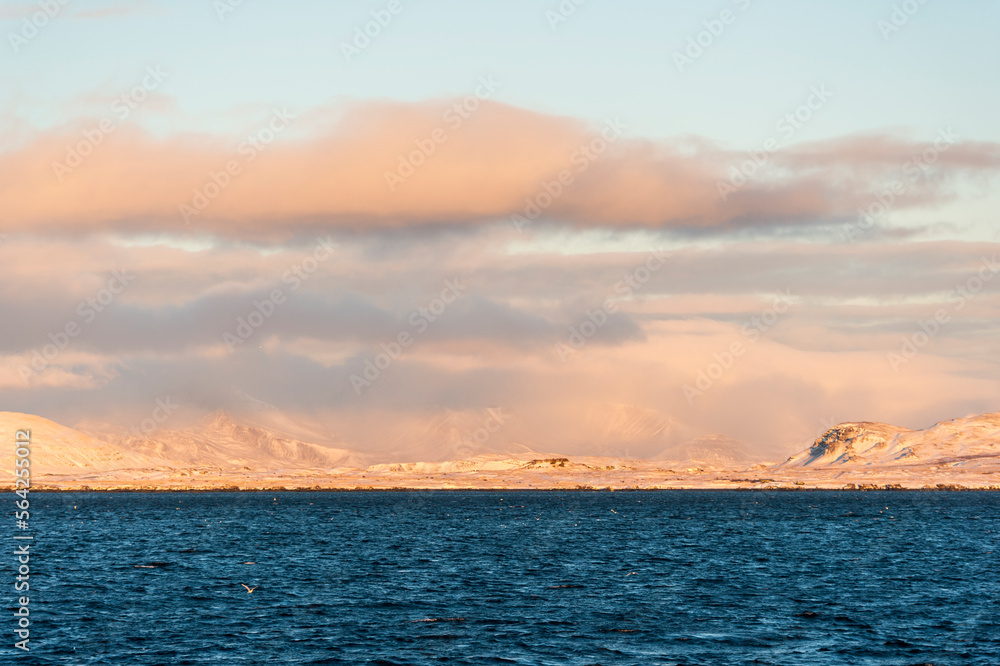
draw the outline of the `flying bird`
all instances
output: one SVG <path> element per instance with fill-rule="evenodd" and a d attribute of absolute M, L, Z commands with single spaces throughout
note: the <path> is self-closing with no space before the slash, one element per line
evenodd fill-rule
<path fill-rule="evenodd" d="M 252 588 L 244 584 L 240 584 L 247 590 L 248 594 L 253 592 L 259 586 L 255 586 Z"/>

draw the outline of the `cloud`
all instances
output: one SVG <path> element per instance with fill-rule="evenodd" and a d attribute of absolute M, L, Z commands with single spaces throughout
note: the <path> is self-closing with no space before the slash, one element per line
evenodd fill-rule
<path fill-rule="evenodd" d="M 802 447 L 826 419 L 892 421 L 914 428 L 936 418 L 994 409 L 1000 397 L 1000 332 L 995 314 L 1000 306 L 999 276 L 958 307 L 947 295 L 977 274 L 984 258 L 1000 254 L 998 244 L 961 242 L 854 245 L 761 241 L 708 248 L 679 247 L 631 298 L 617 293 L 613 286 L 647 259 L 645 251 L 560 255 L 541 252 L 511 255 L 504 249 L 521 234 L 501 224 L 501 230 L 423 237 L 408 249 L 387 248 L 380 235 L 338 234 L 334 252 L 294 292 L 281 275 L 311 255 L 312 244 L 257 249 L 233 242 L 194 252 L 161 245 L 128 245 L 100 239 L 50 241 L 15 235 L 0 245 L 0 260 L 9 279 L 0 283 L 0 400 L 9 409 L 43 414 L 72 425 L 77 419 L 112 419 L 111 412 L 142 415 L 157 397 L 173 395 L 205 411 L 225 407 L 233 386 L 295 415 L 323 420 L 333 433 L 356 417 L 374 429 L 367 438 L 362 427 L 350 431 L 351 446 L 376 448 L 384 444 L 380 421 L 502 406 L 517 412 L 540 450 L 574 452 L 589 440 L 578 415 L 610 403 L 636 405 L 671 417 L 695 434 L 721 432 L 765 450 Z M 353 391 L 350 378 L 403 330 L 415 333 L 409 318 L 441 293 L 443 281 L 457 277 L 468 287 L 361 396 Z M 770 307 L 777 290 L 789 289 L 795 304 L 703 395 L 690 405 L 681 391 L 735 341 L 749 343 L 740 328 Z M 285 289 L 287 300 L 245 343 L 230 351 L 221 337 L 275 288 Z M 886 358 L 941 307 L 949 308 L 950 322 L 896 373 Z M 18 370 L 72 319 L 84 329 L 44 370 L 25 385 Z M 609 296 L 618 299 L 614 317 L 565 361 L 556 348 Z M 75 308 L 105 286 L 113 269 L 134 272 L 135 280 L 91 323 L 82 322 Z"/>
<path fill-rule="evenodd" d="M 417 103 L 365 102 L 295 114 L 280 110 L 239 136 L 193 135 L 155 136 L 128 124 L 102 135 L 97 121 L 82 120 L 60 130 L 40 133 L 33 140 L 0 155 L 0 206 L 3 230 L 31 232 L 201 232 L 236 238 L 272 240 L 336 229 L 371 230 L 438 227 L 475 227 L 520 215 L 538 225 L 553 223 L 577 228 L 734 229 L 774 225 L 808 225 L 855 217 L 857 208 L 873 202 L 872 184 L 904 179 L 907 195 L 895 197 L 897 209 L 946 202 L 957 180 L 970 171 L 992 173 L 1000 164 L 1000 149 L 995 144 L 954 141 L 932 164 L 919 166 L 919 183 L 911 182 L 906 165 L 936 144 L 889 137 L 858 137 L 794 146 L 776 153 L 747 182 L 720 197 L 720 188 L 748 157 L 701 141 L 654 141 L 629 137 L 623 120 L 603 126 L 534 112 L 485 99 L 463 117 L 454 111 L 455 99 Z"/>

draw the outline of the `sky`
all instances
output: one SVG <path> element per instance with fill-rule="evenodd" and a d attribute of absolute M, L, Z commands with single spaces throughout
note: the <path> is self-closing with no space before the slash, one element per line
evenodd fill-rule
<path fill-rule="evenodd" d="M 504 2 L 109 1 L 0 2 L 0 409 L 37 414 L 69 425 L 98 422 L 123 427 L 143 421 L 168 398 L 190 416 L 260 404 L 337 434 L 332 438 L 359 450 L 406 449 L 407 430 L 455 414 L 463 424 L 504 409 L 520 443 L 539 451 L 654 455 L 631 440 L 630 427 L 666 428 L 681 438 L 721 437 L 761 456 L 792 454 L 836 422 L 873 420 L 919 429 L 944 419 L 1000 410 L 1000 233 L 996 187 L 1000 161 L 998 3 L 955 1 Z"/>

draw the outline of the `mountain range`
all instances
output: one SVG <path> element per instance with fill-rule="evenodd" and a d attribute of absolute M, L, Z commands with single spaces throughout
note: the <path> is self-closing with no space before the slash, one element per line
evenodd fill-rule
<path fill-rule="evenodd" d="M 34 487 L 63 488 L 186 488 L 525 487 L 698 487 L 705 488 L 816 487 L 995 487 L 1000 479 L 1000 412 L 950 420 L 918 431 L 874 422 L 842 423 L 827 430 L 810 447 L 778 464 L 754 459 L 742 443 L 723 436 L 702 435 L 690 437 L 668 416 L 628 405 L 610 405 L 583 417 L 592 441 L 585 443 L 593 455 L 566 455 L 541 449 L 514 416 L 497 409 L 478 412 L 447 412 L 399 425 L 378 451 L 363 452 L 351 447 L 344 433 L 330 432 L 267 408 L 245 411 L 239 420 L 225 412 L 214 412 L 182 428 L 122 431 L 108 425 L 84 423 L 73 429 L 37 416 L 0 411 L 0 432 L 31 431 L 31 468 Z M 13 479 L 13 449 L 8 447 L 1 462 Z M 629 454 L 655 451 L 642 457 Z"/>

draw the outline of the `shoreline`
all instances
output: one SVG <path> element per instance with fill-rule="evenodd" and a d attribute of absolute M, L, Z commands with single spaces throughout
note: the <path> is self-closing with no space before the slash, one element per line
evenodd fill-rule
<path fill-rule="evenodd" d="M 610 486 L 546 487 L 525 488 L 509 486 L 451 487 L 416 487 L 394 486 L 379 487 L 367 486 L 345 487 L 300 487 L 272 486 L 250 487 L 140 487 L 117 486 L 97 487 L 90 486 L 68 487 L 33 487 L 29 490 L 33 493 L 199 493 L 225 492 L 238 493 L 261 492 L 273 493 L 278 492 L 362 492 L 537 492 L 541 493 L 556 492 L 765 492 L 988 492 L 1000 492 L 1000 486 L 964 486 L 957 484 L 939 484 L 935 486 L 906 487 L 890 484 L 880 486 L 876 484 L 855 485 L 849 484 L 843 487 L 791 486 L 737 487 L 727 488 L 715 486 L 697 487 L 614 487 Z M 9 486 L 5 491 L 11 492 L 15 489 Z"/>

